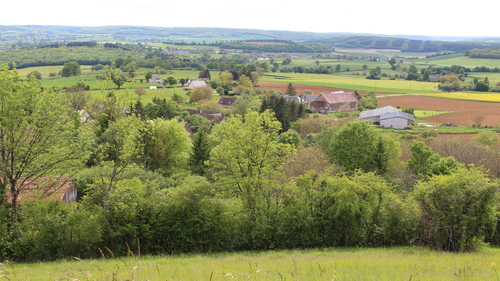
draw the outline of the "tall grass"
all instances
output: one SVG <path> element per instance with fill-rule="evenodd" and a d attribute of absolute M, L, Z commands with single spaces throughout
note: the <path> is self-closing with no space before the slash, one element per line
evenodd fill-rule
<path fill-rule="evenodd" d="M 0 267 L 0 276 L 10 280 L 184 280 L 230 280 L 234 279 L 245 280 L 500 280 L 498 271 L 500 266 L 500 249 L 486 247 L 482 252 L 462 254 L 435 252 L 416 247 L 402 247 L 398 248 L 380 248 L 292 250 L 284 251 L 252 252 L 194 255 L 131 257 L 120 259 L 76 260 L 47 263 L 19 264 L 3 263 Z"/>

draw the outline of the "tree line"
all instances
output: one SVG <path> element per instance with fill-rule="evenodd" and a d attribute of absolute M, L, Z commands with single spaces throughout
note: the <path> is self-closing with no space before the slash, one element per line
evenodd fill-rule
<path fill-rule="evenodd" d="M 102 86 L 102 97 L 97 100 L 88 99 L 83 105 L 86 115 L 82 115 L 69 102 L 73 92 L 52 88 L 40 88 L 34 79 L 21 80 L 17 72 L 4 65 L 0 75 L 0 100 L 5 109 L 0 119 L 0 180 L 0 255 L 5 259 L 21 261 L 52 260 L 70 257 L 89 258 L 119 256 L 135 253 L 158 254 L 326 247 L 389 246 L 419 244 L 433 249 L 458 252 L 476 250 L 486 243 L 498 244 L 500 238 L 496 230 L 498 198 L 498 172 L 495 167 L 500 151 L 496 134 L 481 133 L 469 148 L 456 143 L 438 148 L 427 136 L 411 139 L 375 129 L 370 123 L 346 117 L 337 119 L 309 116 L 296 105 L 271 91 L 245 91 L 221 123 L 186 113 L 182 99 L 157 99 L 143 106 L 140 102 L 130 106 L 112 82 L 112 68 Z M 48 199 L 61 183 L 71 179 L 78 188 L 79 202 L 70 204 Z M 187 123 L 194 129 L 192 136 L 185 128 Z M 464 152 L 472 152 L 474 157 L 467 157 Z"/>
<path fill-rule="evenodd" d="M 318 40 L 317 42 L 334 47 L 357 48 L 366 48 L 383 49 L 387 48 L 400 50 L 404 52 L 435 52 L 450 51 L 459 53 L 468 51 L 472 49 L 484 49 L 500 47 L 500 43 L 494 42 L 456 42 L 440 41 L 416 40 L 390 37 L 370 36 L 352 36 L 350 37 L 340 37 Z"/>

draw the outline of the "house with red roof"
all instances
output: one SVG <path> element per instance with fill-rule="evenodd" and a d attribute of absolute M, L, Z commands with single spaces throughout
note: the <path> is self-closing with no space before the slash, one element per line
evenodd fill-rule
<path fill-rule="evenodd" d="M 349 92 L 338 91 L 327 94 L 320 94 L 317 99 L 310 103 L 310 107 L 313 111 L 322 113 L 327 114 L 327 113 L 342 112 L 356 111 L 358 107 L 358 101 L 354 95 Z"/>

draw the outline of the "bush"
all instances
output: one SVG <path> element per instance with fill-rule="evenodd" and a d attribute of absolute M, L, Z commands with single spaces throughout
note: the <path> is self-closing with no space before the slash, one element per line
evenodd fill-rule
<path fill-rule="evenodd" d="M 485 230 L 494 228 L 496 224 L 496 204 L 498 184 L 492 183 L 480 169 L 471 167 L 470 169 L 462 168 L 450 174 L 433 176 L 427 181 L 418 183 L 413 194 L 422 211 L 422 219 L 423 233 L 419 240 L 437 250 L 459 252 L 465 252 L 477 250 L 484 240 Z"/>
<path fill-rule="evenodd" d="M 102 240 L 104 230 L 103 225 L 102 213 L 99 208 L 79 209 L 77 204 L 67 204 L 61 201 L 41 200 L 36 200 L 32 202 L 24 202 L 21 214 L 23 221 L 18 225 L 17 232 L 19 236 L 17 237 L 13 248 L 14 256 L 17 260 L 27 261 L 46 260 L 52 260 L 75 256 L 82 258 L 91 257 L 96 255 L 99 244 Z"/>

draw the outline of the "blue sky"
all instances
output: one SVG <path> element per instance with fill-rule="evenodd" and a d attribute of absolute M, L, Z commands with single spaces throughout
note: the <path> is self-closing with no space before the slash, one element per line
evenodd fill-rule
<path fill-rule="evenodd" d="M 393 0 L 365 1 L 367 0 L 339 1 L 308 0 L 303 2 L 258 0 L 249 1 L 225 0 L 202 1 L 198 0 L 186 1 L 168 1 L 104 0 L 71 1 L 53 0 L 25 0 L 2 3 L 3 14 L 0 18 L 0 25 L 62 25 L 85 26 L 122 25 L 180 27 L 217 27 L 320 32 L 351 32 L 395 35 L 406 34 L 410 35 L 473 36 L 500 36 L 497 21 L 496 9 L 484 3 L 474 6 L 470 2 L 425 0 L 406 2 Z"/>

